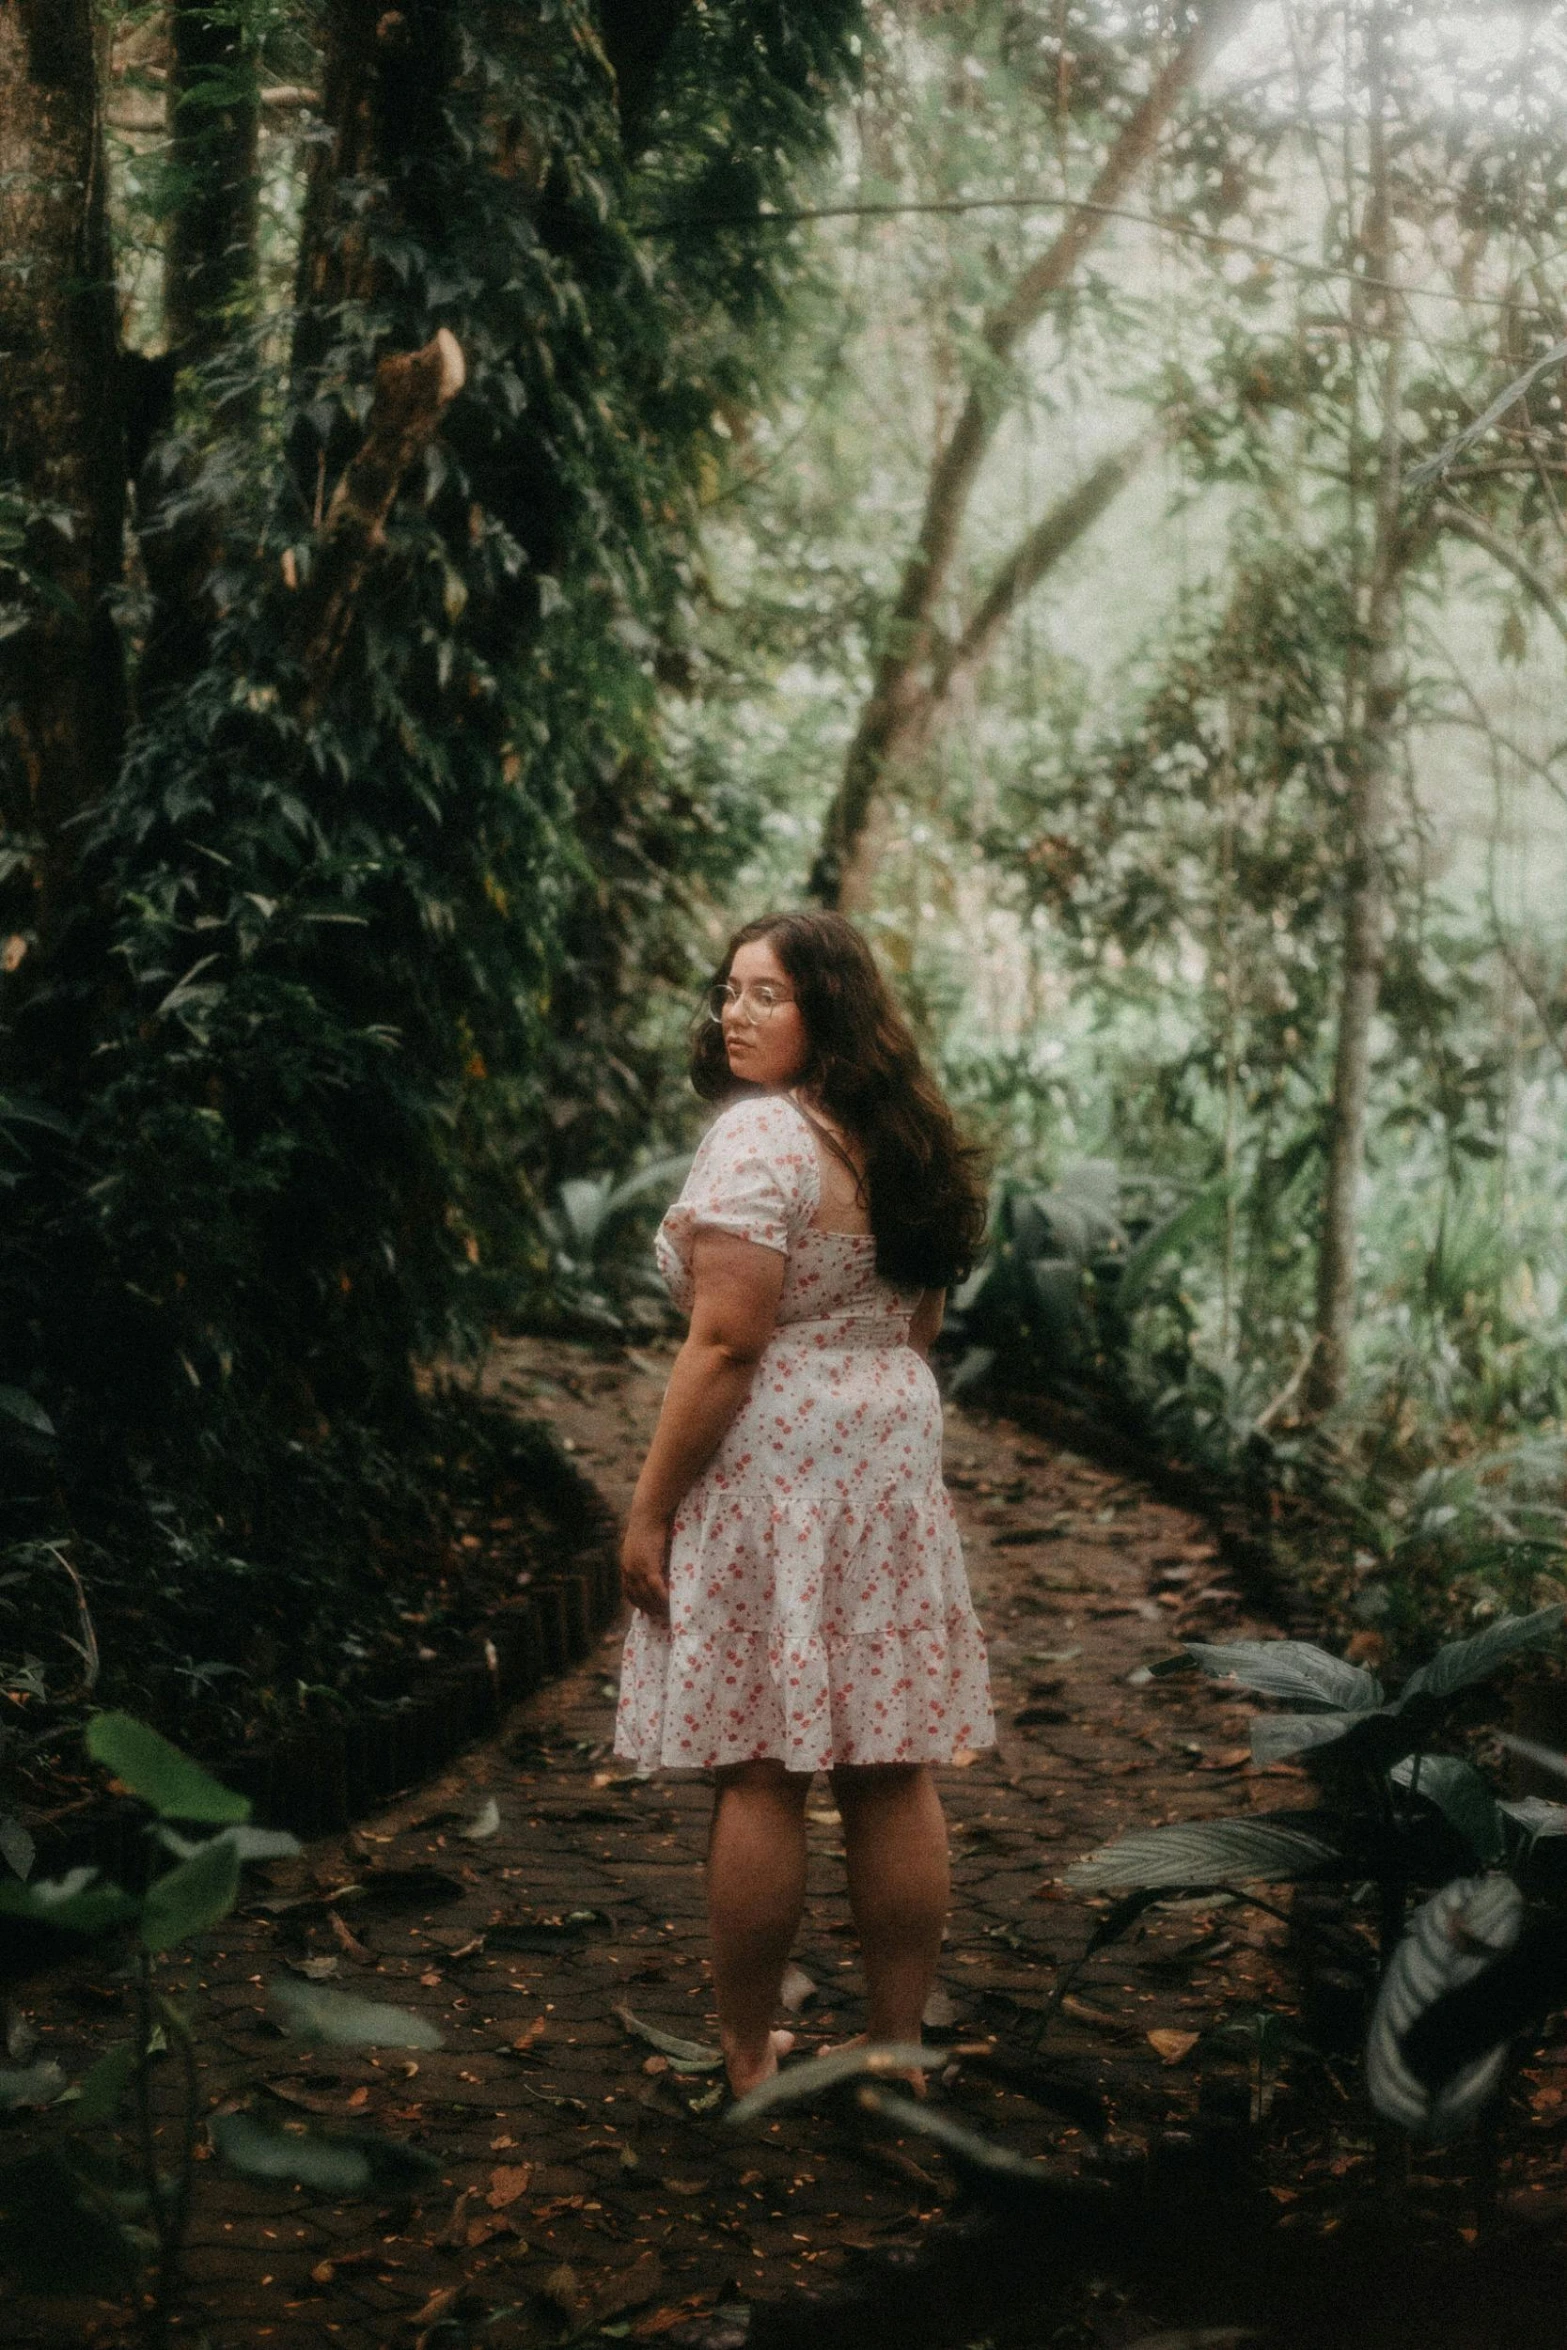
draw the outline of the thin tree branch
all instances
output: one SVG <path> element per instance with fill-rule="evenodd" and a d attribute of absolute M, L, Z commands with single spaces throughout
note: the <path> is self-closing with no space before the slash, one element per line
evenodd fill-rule
<path fill-rule="evenodd" d="M 981 339 L 989 362 L 971 381 L 966 403 L 931 468 L 921 520 L 889 617 L 884 650 L 823 829 L 808 888 L 824 904 L 863 899 L 870 877 L 857 869 L 858 853 L 885 770 L 910 728 L 917 732 L 924 693 L 919 674 L 930 657 L 936 607 L 947 582 L 973 488 L 1008 402 L 997 376 L 1056 295 L 1068 285 L 1085 253 L 1104 230 L 1106 219 L 1149 159 L 1172 112 L 1208 60 L 1246 14 L 1251 0 L 1210 0 L 1193 31 L 1168 61 L 1112 146 L 1085 201 L 1074 208 L 1050 247 L 1023 273 L 983 325 Z"/>
<path fill-rule="evenodd" d="M 1441 528 L 1470 541 L 1513 575 L 1544 613 L 1563 640 L 1567 642 L 1567 615 L 1543 575 L 1505 539 L 1479 518 L 1460 507 L 1444 501 L 1433 507 L 1431 520 Z"/>
<path fill-rule="evenodd" d="M 944 699 L 988 661 L 1005 626 L 1044 574 L 1078 542 L 1140 468 L 1162 436 L 1147 435 L 1108 456 L 1052 507 L 1000 566 L 982 600 L 953 649 L 938 668 L 932 698 Z"/>

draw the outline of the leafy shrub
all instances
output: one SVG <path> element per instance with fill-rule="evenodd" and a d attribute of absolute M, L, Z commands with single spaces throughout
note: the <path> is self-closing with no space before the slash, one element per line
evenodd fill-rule
<path fill-rule="evenodd" d="M 147 1883 L 135 1893 L 86 1867 L 58 1880 L 0 1886 L 0 1920 L 51 1942 L 113 1939 L 135 1991 L 133 2034 L 104 2054 L 75 2086 L 49 2061 L 0 2070 L 0 2105 L 47 2108 L 56 2124 L 40 2151 L 0 2169 L 0 2264 L 24 2290 L 136 2294 L 141 2334 L 149 2350 L 162 2350 L 184 2293 L 182 2262 L 195 2193 L 202 2108 L 193 2009 L 155 1987 L 154 1960 L 208 1931 L 235 1906 L 243 1863 L 300 1850 L 292 1837 L 250 1825 L 249 1804 L 140 1722 L 122 1713 L 101 1713 L 86 1727 L 87 1752 L 146 1807 L 153 1862 Z M 420 2149 L 371 2134 L 282 2129 L 245 2110 L 227 2110 L 209 2125 L 211 2147 L 232 2169 L 258 2180 L 296 2183 L 341 2197 L 376 2194 L 439 2176 L 439 2164 Z M 310 1985 L 274 1984 L 271 2002 L 277 2021 L 307 2040 L 353 2046 L 436 2047 L 441 2034 L 421 2015 Z M 174 2126 L 160 2137 L 154 2128 L 151 2080 L 154 2066 L 167 2054 L 180 2080 Z M 128 2147 L 111 2135 L 127 2104 L 135 2120 Z"/>
<path fill-rule="evenodd" d="M 1471 1638 L 1444 1646 L 1389 1699 L 1372 1671 L 1296 1640 L 1187 1645 L 1201 1669 L 1296 1710 L 1257 1715 L 1250 1730 L 1253 1760 L 1262 1766 L 1299 1756 L 1318 1783 L 1321 1797 L 1314 1807 L 1137 1829 L 1072 1865 L 1066 1881 L 1080 1891 L 1120 1895 L 1089 1948 L 1101 1948 L 1154 1902 L 1208 1890 L 1301 1880 L 1370 1883 L 1377 1895 L 1383 1971 L 1369 2041 L 1368 2084 L 1378 2109 L 1421 2137 L 1448 2136 L 1471 2121 L 1498 2085 L 1510 2038 L 1567 1986 L 1567 1869 L 1562 1860 L 1567 1808 L 1534 1798 L 1499 1800 L 1473 1763 L 1433 1743 L 1454 1728 L 1466 1695 L 1510 1661 L 1557 1640 L 1567 1609 L 1557 1604 L 1525 1617 L 1499 1619 Z M 1527 1931 L 1527 1966 L 1502 1989 L 1490 2026 L 1478 2001 L 1445 2045 L 1441 2017 L 1411 2061 L 1404 2048 L 1416 2025 L 1499 1963 Z M 1410 1888 L 1435 1884 L 1441 1888 L 1411 1919 L 1405 1915 Z"/>

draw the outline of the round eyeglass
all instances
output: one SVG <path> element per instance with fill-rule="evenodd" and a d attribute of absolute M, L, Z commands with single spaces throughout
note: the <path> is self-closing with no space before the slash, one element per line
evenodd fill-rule
<path fill-rule="evenodd" d="M 706 1000 L 707 1017 L 716 1024 L 722 1022 L 726 1012 L 734 1012 L 757 1023 L 765 1022 L 781 1007 L 796 1002 L 794 996 L 773 984 L 764 981 L 751 983 L 738 988 L 731 984 L 715 985 L 708 993 Z"/>

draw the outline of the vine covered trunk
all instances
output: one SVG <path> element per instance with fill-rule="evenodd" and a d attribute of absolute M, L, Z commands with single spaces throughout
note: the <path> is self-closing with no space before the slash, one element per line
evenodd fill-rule
<path fill-rule="evenodd" d="M 62 912 L 75 853 L 71 822 L 116 769 L 123 733 L 122 665 L 110 600 L 121 575 L 124 479 L 114 285 L 107 227 L 91 0 L 17 0 L 0 12 L 0 339 L 5 359 L 5 400 L 0 406 L 0 496 L 11 506 L 23 584 L 21 623 L 0 639 L 0 697 L 5 732 L 0 757 L 0 823 L 32 882 L 32 903 L 14 906 L 17 935 L 49 934 Z"/>

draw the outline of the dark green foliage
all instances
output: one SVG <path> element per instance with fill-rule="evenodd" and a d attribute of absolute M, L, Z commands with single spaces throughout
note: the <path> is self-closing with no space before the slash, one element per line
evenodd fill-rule
<path fill-rule="evenodd" d="M 49 2136 L 39 2151 L 0 2167 L 0 2268 L 16 2286 L 42 2293 L 122 2293 L 141 2282 L 137 2321 L 148 2350 L 162 2350 L 183 2293 L 183 2258 L 195 2187 L 197 2134 L 203 2111 L 191 2009 L 155 1988 L 151 1957 L 203 1933 L 233 1910 L 244 1860 L 300 1850 L 293 1838 L 239 1826 L 250 1806 L 144 1724 L 124 1714 L 97 1714 L 86 1724 L 86 1748 L 162 1821 L 171 1816 L 226 1827 L 188 1846 L 158 1825 L 157 1840 L 176 1854 L 136 1895 L 84 1867 L 63 1879 L 0 1887 L 0 1933 L 14 1924 L 56 1943 L 120 1936 L 119 1956 L 133 1987 L 134 2037 L 106 2052 L 71 2093 L 57 2067 L 37 2066 L 10 2101 L 56 2108 Z M 361 2131 L 352 2134 L 283 2127 L 230 2108 L 209 2123 L 212 2149 L 243 2177 L 300 2184 L 341 2198 L 407 2192 L 440 2174 L 440 2163 L 421 2148 Z M 272 1986 L 273 2013 L 305 2042 L 346 2047 L 440 2047 L 443 2036 L 427 2018 L 403 2009 L 284 1978 Z M 155 2128 L 149 2084 L 153 2065 L 167 2055 L 181 2076 L 176 2126 Z M 127 2102 L 137 2124 L 128 2146 L 113 2133 Z"/>
<path fill-rule="evenodd" d="M 418 1363 L 471 1349 L 497 1317 L 541 1307 L 551 1276 L 547 1208 L 562 1181 L 632 1160 L 666 1113 L 659 1043 L 693 971 L 690 910 L 745 846 L 754 819 L 732 792 L 694 788 L 662 751 L 656 694 L 679 670 L 697 569 L 697 491 L 725 452 L 714 420 L 763 396 L 768 337 L 798 263 L 790 243 L 656 220 L 778 200 L 828 135 L 826 103 L 853 68 L 857 5 L 686 10 L 667 48 L 643 45 L 632 132 L 588 7 L 432 0 L 397 14 L 267 7 L 246 18 L 266 71 L 309 73 L 318 23 L 364 80 L 366 139 L 312 164 L 292 357 L 283 368 L 277 322 L 234 329 L 182 384 L 178 434 L 155 447 L 137 504 L 152 598 L 129 607 L 144 656 L 127 756 L 75 838 L 74 896 L 59 936 L 0 981 L 0 1184 L 6 1188 L 0 1450 L 16 1473 L 0 1540 L 68 1538 L 116 1634 L 104 1686 L 164 1711 L 171 1689 L 122 1652 L 135 1586 L 191 1673 L 334 1680 L 307 1652 L 364 1634 L 395 1598 L 377 1556 L 401 1544 L 425 1574 L 453 1449 L 414 1390 Z M 328 655 L 307 622 L 323 512 L 363 435 L 379 359 L 425 346 L 440 328 L 460 343 L 467 382 L 411 470 Z M 367 63 L 348 38 L 361 17 L 375 32 Z M 28 842 L 3 851 L 25 885 Z"/>
<path fill-rule="evenodd" d="M 1507 2041 L 1559 1999 L 1564 1967 L 1562 1839 L 1567 1836 L 1567 1809 L 1535 1798 L 1501 1801 L 1472 1762 L 1433 1746 L 1473 1722 L 1460 1701 L 1509 1662 L 1558 1640 L 1567 1609 L 1555 1604 L 1524 1617 L 1500 1619 L 1466 1640 L 1445 1644 L 1388 1700 L 1375 1674 L 1302 1641 L 1187 1644 L 1204 1672 L 1303 1711 L 1259 1714 L 1252 1722 L 1253 1758 L 1261 1766 L 1298 1756 L 1320 1785 L 1316 1807 L 1135 1829 L 1073 1865 L 1066 1880 L 1084 1893 L 1119 1895 L 1089 1943 L 1088 1956 L 1125 1932 L 1154 1902 L 1194 1890 L 1232 1889 L 1304 1879 L 1338 1881 L 1375 1897 L 1383 1970 L 1367 2054 L 1368 2085 L 1376 2108 L 1418 2135 L 1440 2138 L 1466 2126 L 1498 2086 Z M 1405 1913 L 1411 1888 L 1442 1887 L 1407 1923 Z M 1047 2021 L 1078 1969 L 1059 1980 Z M 1468 1932 L 1449 1922 L 1460 1908 L 1469 1916 Z M 1520 1961 L 1511 1967 L 1504 1955 L 1520 1938 Z"/>
<path fill-rule="evenodd" d="M 1470 1639 L 1445 1645 L 1388 1701 L 1375 1674 L 1300 1641 L 1187 1644 L 1205 1672 L 1304 1711 L 1259 1715 L 1252 1721 L 1252 1755 L 1259 1767 L 1300 1756 L 1321 1785 L 1324 1802 L 1315 1810 L 1183 1823 L 1134 1831 L 1073 1865 L 1068 1880 L 1082 1890 L 1142 1893 L 1317 1876 L 1375 1880 L 1381 1897 L 1384 1956 L 1401 1930 L 1407 1886 L 1439 1882 L 1458 1866 L 1508 1864 L 1527 1885 L 1537 1867 L 1536 1845 L 1567 1832 L 1567 1810 L 1498 1801 L 1479 1772 L 1459 1757 L 1427 1749 L 1428 1742 L 1460 1727 L 1462 1710 L 1454 1701 L 1526 1651 L 1549 1646 L 1559 1637 L 1566 1609 L 1557 1604 L 1521 1618 L 1501 1618 Z"/>

